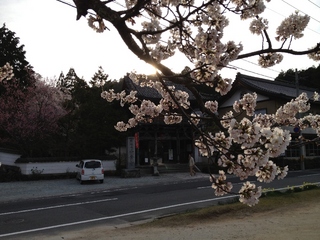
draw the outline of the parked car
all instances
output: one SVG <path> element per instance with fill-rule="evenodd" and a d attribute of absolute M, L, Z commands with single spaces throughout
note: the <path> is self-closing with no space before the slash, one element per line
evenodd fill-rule
<path fill-rule="evenodd" d="M 104 181 L 104 171 L 103 166 L 101 160 L 91 159 L 87 159 L 89 160 L 81 160 L 79 164 L 76 165 L 77 169 L 78 167 L 77 178 L 81 184 L 85 181 L 98 181 L 101 183 L 105 182 Z"/>

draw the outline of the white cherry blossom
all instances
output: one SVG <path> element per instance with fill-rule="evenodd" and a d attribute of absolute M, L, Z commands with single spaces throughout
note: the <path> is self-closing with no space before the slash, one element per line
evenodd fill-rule
<path fill-rule="evenodd" d="M 273 66 L 280 63 L 283 59 L 283 55 L 282 54 L 274 53 L 270 53 L 266 54 L 261 54 L 259 57 L 258 62 L 261 67 L 266 68 Z"/>
<path fill-rule="evenodd" d="M 257 187 L 256 186 L 256 185 L 247 181 L 248 182 L 244 183 L 239 192 L 240 196 L 240 202 L 244 203 L 251 207 L 252 206 L 256 205 L 259 201 L 259 197 L 262 195 L 262 191 L 261 186 Z"/>
<path fill-rule="evenodd" d="M 205 103 L 205 107 L 211 111 L 212 113 L 216 113 L 218 109 L 218 102 L 216 101 L 208 101 L 206 102 Z"/>
<path fill-rule="evenodd" d="M 250 29 L 251 33 L 259 35 L 262 34 L 263 31 L 268 29 L 268 20 L 266 19 L 260 18 L 259 18 L 252 20 L 252 21 L 250 25 Z"/>
<path fill-rule="evenodd" d="M 13 75 L 13 70 L 12 66 L 8 63 L 7 62 L 4 66 L 0 67 L 0 82 L 6 79 L 7 80 L 11 80 L 9 79 L 13 78 L 14 74 Z"/>
<path fill-rule="evenodd" d="M 215 195 L 218 196 L 222 196 L 229 193 L 232 190 L 233 186 L 231 182 L 226 182 L 226 178 L 227 179 L 224 171 L 222 170 L 219 171 L 219 175 L 217 178 L 213 176 L 210 177 L 210 181 L 212 182 L 212 188 L 215 189 Z"/>
<path fill-rule="evenodd" d="M 296 13 L 291 15 L 283 21 L 277 29 L 276 33 L 278 34 L 277 39 L 282 41 L 292 36 L 296 39 L 298 39 L 302 37 L 303 36 L 302 32 L 306 27 L 309 22 L 310 18 L 310 17 L 306 15 L 304 16 L 299 15 L 298 10 Z"/>

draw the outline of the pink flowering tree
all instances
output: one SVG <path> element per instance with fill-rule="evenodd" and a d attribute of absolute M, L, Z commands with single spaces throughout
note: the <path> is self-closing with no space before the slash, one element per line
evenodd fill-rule
<path fill-rule="evenodd" d="M 32 149 L 35 149 L 41 145 L 40 143 L 59 130 L 58 125 L 58 120 L 67 113 L 63 106 L 66 96 L 66 95 L 52 85 L 42 80 L 40 76 L 36 74 L 31 70 L 28 71 L 30 79 L 33 79 L 33 86 L 21 87 L 18 80 L 14 78 L 12 68 L 8 63 L 6 65 L 0 68 L 0 83 L 4 89 L 4 91 L 0 96 L 0 126 L 1 136 L 0 140 L 2 144 L 9 144 L 18 148 L 25 155 L 32 156 Z"/>
<path fill-rule="evenodd" d="M 163 96 L 158 105 L 148 100 L 138 100 L 134 91 L 127 95 L 125 92 L 117 93 L 112 90 L 102 93 L 102 97 L 109 101 L 119 100 L 121 106 L 128 105 L 133 117 L 127 122 L 118 122 L 115 128 L 122 132 L 134 127 L 140 122 L 152 122 L 153 118 L 162 114 L 165 124 L 179 124 L 183 118 L 187 118 L 198 136 L 195 143 L 202 155 L 209 158 L 214 155 L 218 155 L 218 164 L 226 168 L 228 172 L 243 180 L 255 175 L 260 182 L 272 182 L 276 177 L 283 178 L 287 173 L 287 167 L 281 169 L 270 160 L 284 152 L 291 139 L 290 133 L 280 127 L 286 125 L 315 128 L 319 132 L 319 116 L 310 116 L 300 119 L 296 118 L 297 113 L 306 111 L 310 108 L 306 94 L 302 94 L 277 110 L 276 114 L 261 114 L 254 116 L 257 94 L 247 94 L 234 104 L 234 109 L 220 118 L 217 117 L 218 103 L 214 101 L 204 102 L 197 90 L 196 85 L 205 85 L 224 96 L 230 89 L 232 80 L 221 76 L 221 70 L 227 67 L 232 61 L 258 55 L 258 63 L 264 68 L 281 63 L 284 53 L 295 55 L 306 55 L 315 60 L 320 60 L 320 44 L 316 43 L 302 51 L 291 50 L 291 44 L 294 39 L 301 38 L 310 18 L 309 16 L 295 13 L 284 19 L 276 30 L 276 41 L 280 42 L 280 48 L 274 48 L 268 32 L 268 21 L 260 16 L 269 1 L 259 0 L 254 1 L 244 0 L 211 0 L 197 1 L 189 0 L 177 1 L 124 0 L 119 3 L 125 9 L 118 11 L 119 7 L 111 1 L 89 0 L 74 0 L 77 10 L 77 18 L 87 17 L 89 26 L 99 33 L 103 32 L 113 26 L 129 49 L 139 58 L 157 69 L 157 80 L 132 72 L 130 78 L 137 84 L 155 89 Z M 261 36 L 262 41 L 261 48 L 248 53 L 243 53 L 243 45 L 232 40 L 223 41 L 223 34 L 229 23 L 227 16 L 231 14 L 238 15 L 241 20 L 252 19 L 249 28 L 252 33 Z M 240 201 L 251 206 L 257 203 L 261 193 L 261 187 L 246 181 L 239 192 Z M 232 192 L 232 184 L 227 181 L 227 174 L 221 170 L 218 176 L 211 175 L 212 186 L 218 196 Z M 180 52 L 191 63 L 192 67 L 186 68 L 180 73 L 173 72 L 163 61 L 176 56 L 176 52 Z M 197 99 L 201 114 L 190 108 L 189 94 L 164 84 L 167 80 L 187 87 Z M 221 130 L 214 132 L 203 131 L 198 124 L 203 118 L 214 123 Z M 235 117 L 239 112 L 245 112 L 247 116 L 240 120 Z M 88 14 L 88 10 L 93 11 L 96 15 Z"/>

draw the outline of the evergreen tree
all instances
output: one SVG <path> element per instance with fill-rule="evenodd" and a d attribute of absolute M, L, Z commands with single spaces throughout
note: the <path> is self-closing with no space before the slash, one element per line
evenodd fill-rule
<path fill-rule="evenodd" d="M 100 67 L 98 72 L 93 77 L 91 83 L 93 87 L 90 88 L 85 81 L 77 77 L 75 72 L 72 68 L 65 76 L 61 73 L 57 84 L 62 88 L 67 88 L 71 93 L 72 99 L 67 102 L 69 111 L 69 114 L 65 116 L 61 122 L 64 139 L 60 141 L 64 156 L 73 156 L 88 157 L 101 156 L 105 154 L 105 150 L 109 150 L 113 147 L 118 147 L 128 133 L 120 133 L 114 129 L 114 125 L 127 114 L 126 110 L 118 107 L 117 103 L 110 103 L 101 98 L 101 91 L 112 88 L 121 89 L 121 83 L 118 81 L 106 81 L 108 76 L 104 73 L 102 68 Z"/>
<path fill-rule="evenodd" d="M 71 67 L 65 77 L 62 71 L 58 79 L 57 85 L 61 88 L 67 89 L 71 92 L 73 92 L 74 91 L 76 86 L 81 86 L 86 87 L 88 86 L 86 82 L 78 77 L 74 69 L 72 68 Z"/>
<path fill-rule="evenodd" d="M 308 87 L 316 89 L 320 89 L 320 84 L 319 80 L 320 76 L 320 65 L 317 67 L 313 66 L 305 70 L 301 70 L 297 71 L 298 78 L 299 82 L 299 85 Z M 285 72 L 281 72 L 277 77 L 275 80 L 276 81 L 288 82 L 289 83 L 295 84 L 296 80 L 296 72 L 294 69 L 290 69 Z"/>
<path fill-rule="evenodd" d="M 105 74 L 103 69 L 100 65 L 98 71 L 98 72 L 95 73 L 90 82 L 90 83 L 92 86 L 93 87 L 100 87 L 104 86 L 104 85 L 106 82 L 109 76 L 108 74 Z"/>
<path fill-rule="evenodd" d="M 32 84 L 32 79 L 28 73 L 28 68 L 30 71 L 31 67 L 25 56 L 24 45 L 20 45 L 19 38 L 15 37 L 15 33 L 11 31 L 7 28 L 4 23 L 3 26 L 0 30 L 0 66 L 4 66 L 8 62 L 13 68 L 13 73 L 14 71 L 15 78 L 19 80 L 19 84 L 24 86 L 28 86 Z"/>

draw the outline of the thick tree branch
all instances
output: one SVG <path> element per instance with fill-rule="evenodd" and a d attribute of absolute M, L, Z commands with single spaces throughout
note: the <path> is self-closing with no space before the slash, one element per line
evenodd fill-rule
<path fill-rule="evenodd" d="M 112 24 L 117 30 L 124 42 L 131 51 L 138 57 L 142 60 L 152 65 L 162 72 L 163 75 L 168 76 L 172 76 L 175 74 L 169 68 L 160 63 L 155 62 L 148 53 L 146 48 L 140 48 L 136 41 L 134 40 L 133 35 L 137 37 L 137 39 L 141 39 L 139 33 L 131 29 L 126 25 L 125 21 L 126 19 L 121 17 L 121 13 L 113 10 L 98 0 L 89 0 L 91 1 L 83 0 L 74 0 L 77 7 L 78 13 L 83 14 L 80 16 L 85 16 L 88 9 L 94 10 L 99 16 Z M 140 1 L 144 3 L 149 1 Z"/>

